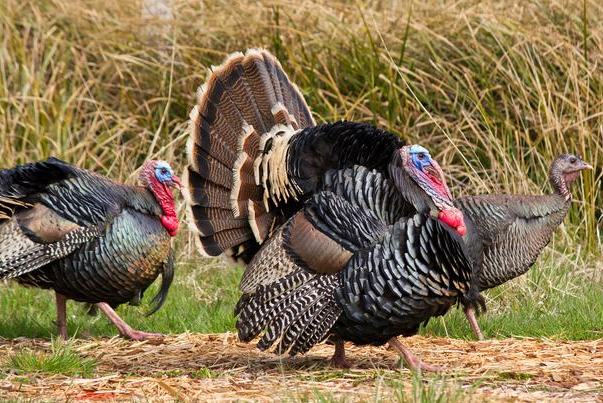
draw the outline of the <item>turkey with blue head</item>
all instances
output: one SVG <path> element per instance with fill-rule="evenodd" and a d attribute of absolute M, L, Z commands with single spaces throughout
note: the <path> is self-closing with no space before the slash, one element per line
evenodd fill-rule
<path fill-rule="evenodd" d="M 0 279 L 14 279 L 24 285 L 54 290 L 56 295 L 59 334 L 67 339 L 66 299 L 94 304 L 104 312 L 124 337 L 140 340 L 162 335 L 134 330 L 121 319 L 113 309 L 120 304 L 139 301 L 143 293 L 161 273 L 163 279 L 160 289 L 154 300 L 153 314 L 165 301 L 174 274 L 171 238 L 176 235 L 179 224 L 175 209 L 171 187 L 181 187 L 181 182 L 166 162 L 154 160 L 146 162 L 140 170 L 139 178 L 142 186 L 124 185 L 90 171 L 84 170 L 54 158 L 27 164 L 0 171 Z"/>
<path fill-rule="evenodd" d="M 230 55 L 223 65 L 212 68 L 206 83 L 199 89 L 198 102 L 191 113 L 191 133 L 188 144 L 189 164 L 184 174 L 188 219 L 201 253 L 207 256 L 227 255 L 248 264 L 239 288 L 243 294 L 236 307 L 240 340 L 249 341 L 264 333 L 257 347 L 291 354 L 304 353 L 317 343 L 329 337 L 336 344 L 335 363 L 346 365 L 343 342 L 380 345 L 388 342 L 401 353 L 412 368 L 435 369 L 419 362 L 395 337 L 415 334 L 420 325 L 434 316 L 442 315 L 457 301 L 479 308 L 478 296 L 469 292 L 472 266 L 461 237 L 466 230 L 462 214 L 454 205 L 441 169 L 425 147 L 418 145 L 406 145 L 393 134 L 363 123 L 339 122 L 316 125 L 301 93 L 287 77 L 278 61 L 264 49 Z"/>

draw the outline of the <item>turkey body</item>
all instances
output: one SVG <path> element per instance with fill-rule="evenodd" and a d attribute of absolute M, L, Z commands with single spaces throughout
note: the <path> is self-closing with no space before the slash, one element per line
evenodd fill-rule
<path fill-rule="evenodd" d="M 162 209 L 152 193 L 145 188 L 120 184 L 100 175 L 74 167 L 57 159 L 51 159 L 0 171 L 0 196 L 17 204 L 2 206 L 3 212 L 8 218 L 0 223 L 0 279 L 15 279 L 22 284 L 53 290 L 69 299 L 89 303 L 106 303 L 114 307 L 130 301 L 137 301 L 158 276 L 162 273 L 163 284 L 155 300 L 155 311 L 163 303 L 173 276 L 173 268 L 170 236 L 161 223 Z"/>
<path fill-rule="evenodd" d="M 334 337 L 337 351 L 343 352 L 342 339 L 364 344 L 392 344 L 414 369 L 418 367 L 413 355 L 391 343 L 397 335 L 411 335 L 432 316 L 443 314 L 458 300 L 474 303 L 468 292 L 471 266 L 461 238 L 452 228 L 462 228 L 462 217 L 453 203 L 441 169 L 426 149 L 418 145 L 405 145 L 396 135 L 363 123 L 339 122 L 316 124 L 301 93 L 289 79 L 276 59 L 263 49 L 231 54 L 222 65 L 212 68 L 206 83 L 198 90 L 198 101 L 191 113 L 191 132 L 188 143 L 189 164 L 183 176 L 186 186 L 187 216 L 199 250 L 203 256 L 226 255 L 248 264 L 240 285 L 243 294 L 237 305 L 239 338 L 247 342 L 264 332 L 258 348 L 269 349 L 279 339 L 276 352 L 303 353 L 327 337 Z"/>
<path fill-rule="evenodd" d="M 16 278 L 19 283 L 53 290 L 73 300 L 89 303 L 106 302 L 114 307 L 124 303 L 139 300 L 143 293 L 163 271 L 171 251 L 170 237 L 159 221 L 139 212 L 125 210 L 100 232 L 98 236 L 85 243 L 72 253 L 31 272 L 26 273 Z"/>
<path fill-rule="evenodd" d="M 468 229 L 464 237 L 469 253 L 475 263 L 475 269 L 471 287 L 474 294 L 500 285 L 527 272 L 550 241 L 555 230 L 563 221 L 571 205 L 570 184 L 577 179 L 581 171 L 592 167 L 575 155 L 562 154 L 552 162 L 549 173 L 549 179 L 555 191 L 550 195 L 486 195 L 461 197 L 455 200 L 455 204 L 462 212 Z M 465 307 L 465 313 L 476 335 L 480 340 L 483 336 L 471 308 Z"/>
<path fill-rule="evenodd" d="M 544 248 L 550 241 L 555 230 L 565 218 L 571 203 L 558 194 L 540 196 L 526 195 L 495 195 L 469 196 L 456 199 L 455 203 L 464 214 L 468 229 L 466 236 L 467 248 L 479 267 L 474 279 L 477 289 L 481 291 L 495 287 L 523 274 L 533 265 Z"/>
<path fill-rule="evenodd" d="M 409 336 L 416 334 L 420 326 L 434 316 L 443 315 L 451 306 L 467 297 L 471 279 L 472 264 L 465 252 L 463 240 L 455 231 L 425 214 L 415 213 L 389 180 L 377 172 L 360 167 L 330 172 L 325 175 L 324 188 L 305 203 L 304 208 L 279 229 L 254 257 L 245 271 L 240 287 L 244 294 L 237 306 L 239 335 L 243 341 L 249 341 L 265 331 L 257 347 L 265 350 L 278 341 L 275 351 L 292 355 L 308 351 L 312 346 L 328 337 L 364 344 L 382 345 L 398 335 Z"/>

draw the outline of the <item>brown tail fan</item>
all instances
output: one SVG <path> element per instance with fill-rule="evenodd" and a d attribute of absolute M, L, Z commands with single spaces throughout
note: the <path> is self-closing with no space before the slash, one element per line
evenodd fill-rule
<path fill-rule="evenodd" d="M 267 138 L 278 130 L 292 134 L 295 130 L 316 125 L 300 91 L 288 78 L 277 59 L 268 52 L 261 49 L 249 49 L 244 53 L 233 53 L 219 66 L 211 68 L 206 83 L 198 90 L 198 100 L 190 115 L 190 134 L 187 148 L 189 163 L 183 176 L 186 187 L 187 213 L 191 229 L 198 238 L 198 246 L 202 255 L 216 256 L 223 253 L 247 261 L 276 226 L 279 219 L 266 200 L 266 182 L 283 183 L 282 172 L 286 167 L 271 168 L 276 164 L 286 164 L 282 155 L 272 161 L 269 179 L 266 160 L 261 157 Z M 291 197 L 286 190 L 282 192 L 276 188 L 277 198 Z"/>

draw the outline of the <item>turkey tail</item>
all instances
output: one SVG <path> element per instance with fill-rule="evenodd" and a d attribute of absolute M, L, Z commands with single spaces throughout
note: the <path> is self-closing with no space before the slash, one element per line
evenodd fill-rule
<path fill-rule="evenodd" d="M 151 301 L 152 306 L 150 311 L 146 315 L 147 317 L 152 315 L 160 309 L 163 305 L 166 299 L 171 285 L 173 281 L 174 275 L 174 254 L 172 249 L 165 264 L 163 268 L 162 274 L 162 280 L 161 284 L 160 289 Z"/>
<path fill-rule="evenodd" d="M 10 169 L 0 170 L 0 198 L 8 199 L 11 198 L 18 199 L 41 191 L 50 184 L 75 176 L 76 171 L 74 167 L 58 159 L 51 157 L 44 161 L 24 164 Z"/>
<path fill-rule="evenodd" d="M 27 206 L 21 199 L 41 191 L 50 184 L 66 179 L 75 175 L 74 167 L 58 159 L 51 157 L 44 161 L 24 164 L 10 169 L 0 170 L 0 220 L 8 219 L 13 215 L 16 209 Z"/>
<path fill-rule="evenodd" d="M 191 131 L 187 147 L 189 163 L 183 176 L 187 188 L 188 218 L 191 228 L 197 235 L 199 251 L 204 255 L 215 256 L 224 253 L 248 261 L 254 249 L 266 239 L 278 220 L 270 202 L 283 201 L 295 196 L 294 191 L 287 182 L 286 165 L 286 150 L 291 136 L 299 129 L 315 125 L 308 107 L 301 93 L 288 78 L 277 59 L 265 50 L 251 49 L 244 53 L 231 54 L 222 65 L 211 68 L 207 81 L 198 91 L 198 101 L 190 115 Z"/>

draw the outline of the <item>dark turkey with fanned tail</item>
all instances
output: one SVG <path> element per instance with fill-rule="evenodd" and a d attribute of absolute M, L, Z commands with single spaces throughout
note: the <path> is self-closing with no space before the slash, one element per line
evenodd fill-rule
<path fill-rule="evenodd" d="M 112 308 L 130 301 L 139 301 L 143 293 L 161 273 L 162 285 L 154 300 L 153 312 L 160 308 L 166 298 L 173 276 L 173 261 L 170 238 L 177 233 L 178 222 L 170 186 L 180 186 L 180 180 L 173 174 L 168 164 L 162 161 L 149 161 L 141 168 L 140 177 L 143 187 L 124 185 L 89 171 L 83 170 L 54 158 L 43 161 L 31 163 L 0 171 L 0 214 L 4 217 L 0 224 L 0 279 L 15 279 L 21 284 L 54 290 L 56 294 L 59 332 L 62 337 L 67 338 L 65 299 L 95 304 L 110 318 L 124 336 L 135 339 L 161 336 L 133 330 L 117 316 Z"/>
<path fill-rule="evenodd" d="M 580 171 L 593 168 L 575 155 L 563 154 L 556 158 L 552 164 L 549 173 L 549 179 L 555 191 L 550 195 L 509 195 L 505 194 L 493 195 L 467 196 L 456 199 L 455 204 L 463 213 L 467 228 L 464 238 L 469 252 L 476 264 L 472 287 L 476 293 L 495 287 L 523 274 L 533 265 L 544 248 L 550 241 L 554 231 L 563 221 L 571 204 L 570 184 L 578 178 Z M 466 307 L 465 313 L 477 337 L 483 340 L 483 335 L 478 325 L 471 307 Z"/>
<path fill-rule="evenodd" d="M 311 347 L 329 337 L 336 343 L 335 363 L 347 366 L 342 342 L 379 345 L 388 342 L 401 353 L 411 368 L 436 369 L 418 362 L 412 354 L 400 344 L 396 337 L 413 335 L 432 317 L 444 314 L 457 302 L 480 308 L 478 297 L 468 292 L 473 268 L 461 237 L 453 229 L 427 214 L 419 213 L 390 180 L 379 173 L 362 167 L 355 167 L 347 170 L 329 171 L 324 177 L 324 189 L 306 201 L 303 208 L 276 231 L 249 263 L 240 284 L 243 295 L 237 305 L 239 338 L 247 342 L 262 334 L 257 346 L 263 350 L 275 345 L 274 352 L 294 354 L 307 352 Z"/>
<path fill-rule="evenodd" d="M 212 256 L 225 254 L 249 264 L 241 286 L 244 294 L 238 305 L 240 336 L 245 340 L 267 330 L 260 347 L 267 348 L 277 339 L 282 339 L 278 351 L 303 352 L 332 332 L 336 323 L 342 337 L 361 343 L 382 343 L 388 340 L 416 368 L 414 358 L 393 336 L 411 334 L 431 316 L 444 313 L 459 298 L 473 301 L 466 293 L 468 263 L 458 236 L 465 231 L 462 215 L 453 203 L 441 169 L 426 149 L 418 145 L 406 146 L 393 134 L 363 123 L 341 122 L 316 125 L 301 93 L 284 72 L 279 62 L 265 50 L 250 49 L 245 53 L 234 53 L 220 66 L 212 68 L 206 82 L 198 91 L 198 103 L 191 112 L 191 133 L 188 144 L 189 165 L 184 173 L 188 218 L 202 254 Z M 416 288 L 392 284 L 394 291 L 365 282 L 362 274 L 353 290 L 339 292 L 343 276 L 378 269 L 382 263 L 389 266 L 384 275 L 400 275 L 396 270 L 407 270 L 408 281 L 417 281 Z M 405 312 L 407 302 L 398 302 L 391 313 L 391 322 L 376 320 L 386 313 L 374 311 L 383 298 L 395 301 L 399 292 L 417 309 L 414 313 Z M 428 246 L 424 243 L 433 237 L 433 243 L 428 253 L 438 252 L 428 262 L 418 266 L 406 263 L 405 252 L 414 258 Z M 463 266 L 452 272 L 447 259 L 449 253 L 458 253 Z M 362 310 L 376 315 L 361 326 L 355 321 Z M 342 364 L 343 345 L 340 338 L 336 342 L 335 360 Z M 443 273 L 430 280 L 417 271 L 425 268 Z M 447 292 L 445 296 L 432 294 L 423 280 Z M 304 320 L 282 324 L 284 320 L 296 320 L 295 307 L 302 307 Z M 402 258 L 376 260 L 382 250 Z M 374 298 L 365 305 L 359 305 L 356 298 Z M 381 330 L 381 326 L 393 329 L 373 339 Z M 340 319 L 344 308 L 353 320 Z M 282 333 L 292 325 L 298 330 Z"/>
<path fill-rule="evenodd" d="M 251 49 L 244 54 L 237 53 L 230 55 L 222 65 L 212 68 L 206 82 L 198 91 L 198 101 L 190 115 L 191 132 L 188 143 L 189 164 L 182 177 L 187 191 L 187 217 L 201 253 L 205 256 L 216 256 L 223 253 L 248 263 L 260 247 L 278 227 L 302 207 L 305 200 L 323 188 L 323 176 L 329 169 L 343 169 L 358 165 L 377 170 L 387 177 L 391 174 L 387 168 L 404 144 L 396 135 L 366 124 L 343 121 L 316 125 L 301 92 L 288 78 L 277 59 L 265 50 Z M 429 182 L 433 198 L 426 199 L 426 207 L 446 223 L 463 232 L 462 215 L 441 193 L 449 193 L 448 189 L 433 183 L 440 167 L 428 166 L 420 180 Z M 420 152 L 415 152 L 417 165 Z"/>

